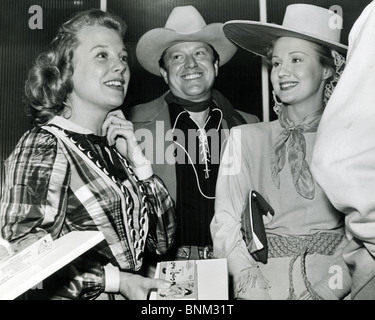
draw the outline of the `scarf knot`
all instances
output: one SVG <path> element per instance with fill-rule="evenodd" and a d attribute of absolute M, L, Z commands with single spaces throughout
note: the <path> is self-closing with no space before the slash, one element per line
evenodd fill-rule
<path fill-rule="evenodd" d="M 314 179 L 310 170 L 309 165 L 305 159 L 306 155 L 306 142 L 303 133 L 310 132 L 316 132 L 323 112 L 323 108 L 305 117 L 299 125 L 295 125 L 288 117 L 287 107 L 283 106 L 282 107 L 278 116 L 280 124 L 283 129 L 277 138 L 275 143 L 273 156 L 271 158 L 271 171 L 272 179 L 276 186 L 280 189 L 280 178 L 279 174 L 284 167 L 287 159 L 290 167 L 294 185 L 298 194 L 307 199 L 313 199 L 315 194 L 315 184 Z M 289 142 L 287 146 L 287 141 Z"/>

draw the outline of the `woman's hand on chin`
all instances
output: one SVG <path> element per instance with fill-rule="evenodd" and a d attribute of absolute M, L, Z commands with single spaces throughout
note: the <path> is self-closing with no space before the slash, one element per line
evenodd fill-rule
<path fill-rule="evenodd" d="M 130 161 L 134 167 L 141 167 L 150 163 L 143 154 L 141 149 L 136 139 L 134 132 L 134 127 L 132 122 L 126 119 L 122 111 L 120 110 L 116 110 L 110 112 L 103 123 L 102 128 L 102 134 L 106 135 L 109 145 L 114 146 L 119 153 L 124 157 Z"/>

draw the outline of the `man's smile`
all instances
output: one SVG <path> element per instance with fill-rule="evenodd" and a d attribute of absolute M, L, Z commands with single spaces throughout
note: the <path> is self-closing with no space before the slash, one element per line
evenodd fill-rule
<path fill-rule="evenodd" d="M 192 80 L 200 78 L 203 76 L 203 73 L 201 72 L 197 73 L 194 73 L 186 75 L 184 75 L 181 77 L 185 80 Z"/>

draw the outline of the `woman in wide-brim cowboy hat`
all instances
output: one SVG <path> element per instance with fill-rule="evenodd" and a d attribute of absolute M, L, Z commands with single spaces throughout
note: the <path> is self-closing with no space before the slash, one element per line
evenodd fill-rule
<path fill-rule="evenodd" d="M 325 99 L 328 99 L 343 67 L 346 47 L 340 43 L 340 29 L 330 29 L 329 21 L 333 13 L 326 9 L 311 5 L 298 4 L 288 6 L 282 26 L 252 21 L 228 21 L 223 28 L 227 37 L 242 48 L 267 58 L 271 68 L 270 76 L 277 106 L 278 120 L 243 126 L 233 131 L 223 156 L 222 163 L 232 163 L 234 167 L 229 175 L 224 165 L 220 168 L 216 192 L 215 215 L 211 225 L 215 256 L 228 258 L 229 271 L 233 280 L 234 297 L 238 299 L 340 299 L 348 294 L 351 281 L 347 268 L 342 259 L 342 248 L 345 244 L 343 215 L 332 206 L 322 189 L 316 183 L 309 168 L 318 125 L 325 105 Z M 255 199 L 260 194 L 272 208 L 263 213 L 264 204 Z M 259 223 L 253 223 L 257 218 L 256 214 L 265 214 Z M 262 204 L 258 209 L 256 203 Z"/>

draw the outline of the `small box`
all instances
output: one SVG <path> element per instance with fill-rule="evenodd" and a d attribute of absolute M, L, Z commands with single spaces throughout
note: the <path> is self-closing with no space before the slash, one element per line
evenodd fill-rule
<path fill-rule="evenodd" d="M 169 300 L 180 299 L 197 300 L 198 298 L 197 266 L 194 260 L 189 260 L 185 261 L 174 261 L 160 262 L 159 271 L 159 278 L 165 280 L 172 282 L 173 284 L 170 288 L 162 289 L 157 289 L 157 300 Z"/>
<path fill-rule="evenodd" d="M 40 239 L 35 242 L 19 252 L 13 254 L 0 262 L 0 284 L 4 282 L 9 279 L 18 272 L 26 268 L 31 264 L 52 250 L 53 250 L 54 246 L 53 240 L 49 234 Z"/>
<path fill-rule="evenodd" d="M 226 259 L 209 259 L 205 260 L 183 260 L 158 262 L 156 270 L 155 277 L 172 282 L 173 284 L 170 288 L 164 289 L 159 289 L 152 292 L 150 296 L 150 300 L 228 300 L 228 271 Z"/>

